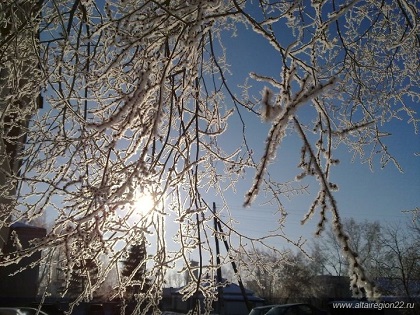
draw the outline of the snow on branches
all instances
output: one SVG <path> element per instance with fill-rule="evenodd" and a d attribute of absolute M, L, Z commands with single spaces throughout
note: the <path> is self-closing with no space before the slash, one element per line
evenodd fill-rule
<path fill-rule="evenodd" d="M 145 279 L 151 280 L 144 295 L 148 305 L 144 310 L 157 309 L 167 270 L 180 268 L 191 276 L 183 291 L 187 297 L 205 296 L 208 309 L 216 298 L 214 277 L 217 267 L 213 236 L 223 239 L 231 247 L 221 262 L 229 262 L 243 255 L 252 247 L 273 247 L 265 241 L 280 237 L 302 249 L 302 242 L 290 240 L 283 233 L 271 232 L 258 239 L 239 233 L 230 209 L 227 196 L 240 188 L 238 182 L 247 178 L 250 168 L 254 177 L 243 203 L 248 207 L 263 190 L 268 203 L 275 203 L 281 211 L 279 229 L 286 224 L 282 200 L 306 190 L 306 186 L 278 180 L 269 174 L 269 165 L 274 162 L 283 138 L 294 132 L 302 143 L 301 157 L 297 163 L 297 182 L 311 176 L 319 183 L 319 189 L 302 223 L 308 222 L 319 209 L 320 219 L 316 232 L 321 233 L 327 223 L 327 211 L 332 212 L 334 231 L 351 266 L 352 288 L 359 293 L 362 286 L 371 298 L 377 295 L 348 240 L 340 222 L 339 209 L 333 195 L 339 184 L 330 180 L 333 167 L 338 164 L 333 149 L 339 144 L 346 144 L 354 155 L 373 165 L 375 156 L 379 154 L 381 167 L 391 162 L 400 167 L 384 140 L 386 123 L 395 120 L 407 121 L 418 132 L 418 109 L 411 105 L 420 99 L 418 67 L 420 40 L 415 9 L 409 1 L 348 1 L 333 6 L 327 1 L 278 1 L 272 2 L 181 0 L 46 0 L 41 1 L 1 1 L 0 6 L 0 246 L 9 227 L 16 221 L 32 222 L 46 217 L 49 226 L 47 236 L 28 245 L 20 244 L 18 235 L 11 235 L 16 252 L 0 255 L 0 264 L 9 266 L 40 251 L 44 254 L 38 263 L 45 267 L 50 280 L 43 282 L 44 297 L 59 293 L 58 287 L 70 287 L 78 277 L 92 277 L 74 300 L 90 299 L 108 278 L 115 277 L 110 296 L 123 298 L 127 282 L 119 275 L 120 262 L 126 258 L 132 245 L 146 237 L 148 253 L 141 262 L 147 267 Z M 224 45 L 232 32 L 248 39 L 247 32 L 266 41 L 279 68 L 263 73 L 257 60 L 241 94 L 229 76 L 240 53 L 227 50 Z M 249 116 L 253 127 L 262 119 L 270 128 L 258 147 L 247 134 Z M 151 209 L 142 213 L 136 196 L 147 194 L 153 200 Z M 219 213 L 210 211 L 205 198 L 218 198 L 222 204 Z M 214 216 L 226 218 L 223 232 L 211 227 Z M 311 116 L 300 120 L 298 113 L 307 109 Z M 199 260 L 198 266 L 188 261 L 191 255 Z M 224 141 L 237 135 L 239 129 L 240 141 Z"/>
<path fill-rule="evenodd" d="M 321 83 L 315 84 L 313 79 L 306 77 L 300 80 L 295 73 L 296 69 L 293 65 L 290 69 L 284 71 L 285 75 L 281 86 L 282 90 L 275 104 L 271 105 L 272 92 L 267 88 L 264 89 L 262 102 L 263 110 L 262 116 L 264 120 L 272 121 L 273 123 L 266 140 L 266 145 L 264 153 L 258 166 L 252 187 L 247 193 L 245 197 L 244 206 L 250 206 L 253 199 L 257 196 L 265 173 L 269 163 L 273 161 L 276 155 L 276 150 L 280 145 L 289 121 L 293 118 L 298 108 L 302 105 L 316 97 L 321 93 L 325 92 L 326 88 L 334 84 L 335 78 L 332 78 L 324 84 Z M 296 80 L 300 86 L 297 92 L 293 96 L 292 91 L 292 82 Z"/>

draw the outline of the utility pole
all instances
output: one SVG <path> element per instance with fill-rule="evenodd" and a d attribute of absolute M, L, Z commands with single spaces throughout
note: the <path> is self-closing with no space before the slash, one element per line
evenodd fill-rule
<path fill-rule="evenodd" d="M 222 306 L 221 304 L 223 296 L 223 288 L 221 287 L 222 279 L 221 266 L 220 259 L 219 234 L 220 233 L 222 239 L 226 250 L 229 254 L 229 245 L 223 233 L 222 225 L 218 219 L 216 213 L 216 206 L 213 201 L 213 209 L 211 209 L 213 213 L 215 237 L 216 251 L 217 278 L 218 286 L 218 297 L 217 310 L 218 314 L 221 314 Z M 231 262 L 232 267 L 239 285 L 244 301 L 249 313 L 252 309 L 252 306 L 248 299 L 245 288 L 241 279 L 239 275 L 239 271 L 235 262 L 231 256 L 229 255 Z M 209 210 L 211 208 L 208 206 Z"/>
<path fill-rule="evenodd" d="M 230 261 L 231 259 L 231 264 L 237 279 L 243 298 L 249 312 L 252 310 L 252 306 L 249 301 L 246 294 L 245 288 L 241 279 L 239 275 L 239 271 L 235 262 L 231 256 L 229 255 Z M 227 241 L 223 235 L 223 230 L 220 222 L 218 221 L 217 220 L 218 230 L 221 234 L 222 232 L 222 238 L 227 252 L 229 253 L 229 245 Z"/>
<path fill-rule="evenodd" d="M 216 310 L 218 314 L 221 314 L 223 299 L 223 289 L 221 285 L 222 283 L 221 261 L 220 260 L 220 251 L 218 233 L 218 225 L 219 223 L 216 214 L 216 205 L 214 201 L 213 203 L 213 207 L 214 227 L 214 233 L 216 249 L 216 262 L 217 270 L 216 268 L 217 276 L 217 285 L 218 297 L 217 308 Z"/>

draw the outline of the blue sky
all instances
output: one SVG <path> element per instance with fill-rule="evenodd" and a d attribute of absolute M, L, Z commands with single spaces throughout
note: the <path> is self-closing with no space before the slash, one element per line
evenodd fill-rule
<path fill-rule="evenodd" d="M 379 221 L 383 223 L 408 220 L 409 216 L 402 213 L 401 210 L 409 210 L 420 206 L 420 157 L 415 157 L 414 152 L 420 152 L 420 138 L 415 134 L 412 126 L 403 122 L 386 124 L 383 128 L 394 135 L 383 140 L 400 163 L 405 172 L 401 173 L 390 163 L 383 170 L 377 162 L 371 171 L 368 164 L 361 164 L 359 159 L 352 160 L 347 148 L 341 145 L 336 152 L 341 163 L 333 169 L 333 180 L 341 189 L 335 194 L 342 217 L 352 217 L 362 220 Z M 247 30 L 239 24 L 236 38 L 227 33 L 223 37 L 227 53 L 227 63 L 231 65 L 232 75 L 227 75 L 228 84 L 238 96 L 241 92 L 240 88 L 234 89 L 238 84 L 243 84 L 250 71 L 277 77 L 282 70 L 280 61 L 272 46 L 251 30 Z M 279 216 L 275 207 L 266 204 L 261 206 L 262 198 L 258 198 L 250 208 L 243 208 L 244 195 L 249 190 L 254 171 L 250 170 L 244 181 L 238 182 L 236 194 L 229 192 L 226 196 L 229 208 L 235 219 L 239 222 L 235 227 L 244 234 L 252 237 L 263 236 L 278 227 L 277 220 Z M 308 194 L 296 196 L 290 200 L 283 199 L 284 206 L 289 213 L 285 230 L 286 234 L 295 239 L 302 235 L 311 239 L 318 222 L 318 215 L 306 225 L 301 227 L 300 222 L 317 193 L 318 184 L 311 180 L 312 187 Z M 299 160 L 301 143 L 294 134 L 285 138 L 274 162 L 270 168 L 270 173 L 278 179 L 291 180 L 299 173 L 297 166 Z M 243 111 L 243 116 L 246 120 L 247 136 L 255 151 L 257 162 L 264 148 L 264 144 L 270 124 L 264 123 L 258 118 Z M 241 128 L 237 115 L 228 122 L 231 130 L 222 141 L 225 148 L 234 147 L 241 139 Z M 250 90 L 256 97 L 260 96 L 264 84 L 253 84 L 254 88 Z M 209 194 L 206 201 L 210 204 L 214 201 L 220 208 L 221 200 Z M 273 243 L 280 248 L 287 245 L 280 240 Z M 284 42 L 290 42 L 290 38 L 284 38 Z M 303 110 L 298 115 L 307 115 Z M 281 35 L 287 35 L 289 31 L 287 30 Z"/>
<path fill-rule="evenodd" d="M 332 180 L 339 185 L 339 191 L 335 193 L 342 218 L 352 217 L 358 220 L 379 221 L 385 225 L 391 222 L 406 222 L 412 218 L 401 211 L 420 207 L 420 157 L 414 154 L 420 152 L 420 136 L 415 134 L 413 126 L 403 121 L 395 121 L 383 126 L 383 129 L 393 135 L 382 139 L 390 151 L 397 159 L 404 171 L 402 174 L 391 162 L 382 169 L 377 156 L 372 169 L 358 157 L 353 158 L 347 147 L 341 145 L 335 152 L 341 163 L 334 167 L 332 173 Z M 239 27 L 238 36 L 229 38 L 225 42 L 227 54 L 227 63 L 231 65 L 232 74 L 226 77 L 231 86 L 242 84 L 250 71 L 277 76 L 281 70 L 278 58 L 272 47 L 250 30 Z M 239 223 L 236 227 L 245 234 L 252 236 L 261 236 L 277 228 L 277 220 L 276 207 L 259 204 L 260 198 L 249 208 L 242 208 L 244 196 L 252 183 L 247 179 L 238 184 L 236 194 L 228 193 L 227 198 L 230 210 Z M 303 227 L 300 222 L 317 193 L 317 184 L 313 182 L 308 194 L 295 197 L 290 200 L 284 199 L 284 205 L 289 213 L 285 230 L 288 235 L 295 239 L 302 235 L 309 239 L 313 237 L 318 221 L 318 214 Z M 300 172 L 297 168 L 301 143 L 295 134 L 285 138 L 277 155 L 276 161 L 271 165 L 271 174 L 279 178 L 292 178 Z M 248 136 L 254 148 L 259 149 L 255 154 L 262 153 L 264 142 L 270 125 L 244 112 Z M 230 126 L 237 124 L 237 134 L 228 134 L 224 141 L 226 146 L 231 142 L 240 141 L 240 129 L 239 120 L 232 119 Z M 251 89 L 258 97 L 263 85 Z M 278 248 L 287 245 L 279 239 Z M 235 92 L 240 95 L 239 87 Z M 301 111 L 298 115 L 307 115 Z"/>

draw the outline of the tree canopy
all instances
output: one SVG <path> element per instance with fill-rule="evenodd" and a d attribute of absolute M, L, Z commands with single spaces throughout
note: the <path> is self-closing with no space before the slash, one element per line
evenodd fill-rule
<path fill-rule="evenodd" d="M 189 266 L 189 255 L 194 252 L 200 259 L 198 276 L 182 291 L 188 297 L 201 290 L 208 300 L 215 300 L 215 290 L 204 281 L 204 275 L 215 272 L 213 244 L 211 225 L 214 215 L 202 196 L 210 191 L 222 198 L 246 174 L 252 174 L 253 180 L 244 198 L 244 205 L 249 207 L 258 194 L 265 193 L 286 219 L 287 210 L 282 202 L 304 177 L 313 177 L 319 184 L 319 190 L 301 224 L 318 214 L 317 235 L 327 226 L 327 213 L 331 213 L 334 234 L 348 262 L 351 285 L 356 293 L 363 287 L 370 299 L 378 295 L 363 268 L 343 226 L 334 193 L 338 185 L 330 180 L 338 161 L 333 151 L 338 144 L 346 144 L 353 153 L 372 163 L 379 155 L 381 167 L 391 163 L 400 168 L 399 164 L 383 141 L 383 126 L 390 122 L 409 123 L 417 133 L 419 116 L 414 104 L 419 101 L 419 74 L 420 44 L 418 7 L 410 0 L 327 1 L 159 0 L 42 0 L 35 2 L 20 0 L 0 2 L 0 62 L 1 148 L 0 225 L 3 234 L 12 221 L 30 221 L 46 213 L 54 224 L 46 237 L 21 250 L 19 255 L 29 255 L 41 249 L 63 249 L 69 275 L 82 260 L 108 258 L 97 275 L 104 279 L 121 259 L 121 255 L 144 234 L 153 246 L 146 277 L 154 278 L 150 289 L 159 298 L 166 271 L 179 263 Z M 276 76 L 266 76 L 256 70 L 249 74 L 248 84 L 262 84 L 266 87 L 256 94 L 245 84 L 241 93 L 227 79 L 230 69 L 224 43 L 243 24 L 270 44 L 277 54 L 280 66 Z M 292 133 L 298 134 L 301 141 L 301 157 L 296 170 L 296 183 L 285 183 L 270 176 L 270 169 L 282 140 Z M 225 258 L 241 261 L 249 247 L 264 246 L 264 239 L 253 239 L 237 232 L 229 219 L 225 221 L 224 232 L 215 234 L 233 244 Z M 244 131 L 251 127 L 242 120 L 245 113 L 264 120 L 271 127 L 258 148 L 251 146 Z M 178 250 L 169 250 L 165 237 L 168 214 L 176 218 Z M 220 141 L 232 127 L 243 131 L 242 141 L 226 148 Z M 154 199 L 153 209 L 136 217 L 136 200 L 145 194 Z M 300 119 L 298 113 L 305 108 L 310 108 L 311 119 Z M 10 264 L 18 258 L 11 256 L 1 258 L 1 264 Z M 227 124 L 234 118 L 242 122 L 239 127 Z M 39 94 L 43 97 L 43 108 L 39 109 Z"/>
<path fill-rule="evenodd" d="M 147 292 L 147 289 L 150 284 L 148 279 L 145 279 L 146 269 L 147 254 L 146 249 L 146 244 L 144 239 L 141 243 L 131 245 L 128 253 L 128 257 L 123 261 L 123 268 L 121 274 L 126 280 L 128 284 L 126 287 L 127 292 L 126 294 L 129 299 L 135 298 L 135 295 L 143 292 Z"/>

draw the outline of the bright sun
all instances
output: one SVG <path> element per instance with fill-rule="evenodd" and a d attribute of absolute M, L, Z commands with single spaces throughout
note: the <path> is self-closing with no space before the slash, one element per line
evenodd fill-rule
<path fill-rule="evenodd" d="M 154 207 L 154 203 L 153 196 L 149 194 L 141 194 L 134 203 L 135 210 L 137 214 L 141 215 L 145 215 L 149 213 L 153 208 Z"/>

